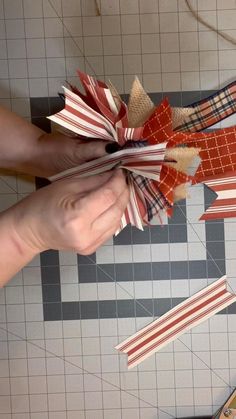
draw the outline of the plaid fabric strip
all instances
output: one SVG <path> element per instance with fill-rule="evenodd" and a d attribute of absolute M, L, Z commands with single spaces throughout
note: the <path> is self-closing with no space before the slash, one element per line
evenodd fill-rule
<path fill-rule="evenodd" d="M 159 187 L 158 182 L 146 178 L 140 175 L 134 174 L 136 173 L 131 173 L 130 175 L 132 179 L 135 184 L 142 192 L 145 200 L 147 211 L 147 221 L 150 222 L 155 215 L 161 210 L 166 209 L 171 207 L 171 206 L 161 191 Z M 147 144 L 145 140 L 139 141 L 127 142 L 123 148 L 131 147 L 136 148 L 145 147 Z"/>
<path fill-rule="evenodd" d="M 161 210 L 171 208 L 171 206 L 162 193 L 159 187 L 157 182 L 139 175 L 132 173 L 131 176 L 133 181 L 142 192 L 144 196 L 146 204 L 147 212 L 147 221 L 150 222 L 155 215 Z"/>
<path fill-rule="evenodd" d="M 183 184 L 190 180 L 190 177 L 185 174 L 181 172 L 176 171 L 173 167 L 168 166 L 164 164 L 162 167 L 160 177 L 160 181 L 157 181 L 139 176 L 132 173 L 133 180 L 142 191 L 146 202 L 147 210 L 147 220 L 150 221 L 161 210 L 166 210 L 169 215 L 171 214 L 171 209 L 174 203 L 173 191 L 178 185 Z"/>
<path fill-rule="evenodd" d="M 236 112 L 236 80 L 214 94 L 203 100 L 194 103 L 189 106 L 193 108 L 193 113 L 186 117 L 185 122 L 174 130 L 178 131 L 189 131 L 191 132 L 200 131 L 209 127 L 231 115 Z"/>

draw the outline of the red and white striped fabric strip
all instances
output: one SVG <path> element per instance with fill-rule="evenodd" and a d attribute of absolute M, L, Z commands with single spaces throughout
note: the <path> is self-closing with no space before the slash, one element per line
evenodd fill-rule
<path fill-rule="evenodd" d="M 141 330 L 131 337 L 127 339 L 116 347 L 118 351 L 128 354 L 128 368 L 134 367 L 172 341 L 192 328 L 204 321 L 231 304 L 236 301 L 236 295 L 227 290 L 227 285 L 226 276 L 224 276 L 189 298 L 168 312 L 164 315 Z"/>
<path fill-rule="evenodd" d="M 85 163 L 82 165 L 62 172 L 49 178 L 51 182 L 65 178 L 69 179 L 74 176 L 83 177 L 99 174 L 112 169 L 113 167 L 118 166 L 126 169 L 132 172 L 140 173 L 145 176 L 147 175 L 153 179 L 159 181 L 161 172 L 163 165 L 166 147 L 166 143 L 139 148 L 124 149 L 111 155 L 107 155 L 98 159 Z M 143 231 L 143 219 L 147 212 L 145 200 L 143 195 L 143 191 L 138 189 L 133 182 L 130 182 L 130 200 L 126 210 L 121 220 L 120 231 L 129 223 L 130 223 Z"/>
<path fill-rule="evenodd" d="M 139 163 L 135 162 L 126 163 L 124 167 L 123 164 L 121 167 L 126 169 L 132 172 L 142 176 L 150 179 L 159 180 L 160 178 L 160 173 L 161 167 L 159 164 L 158 166 L 156 162 L 144 162 L 144 161 Z"/>
<path fill-rule="evenodd" d="M 217 193 L 217 197 L 213 203 L 209 206 L 205 213 L 201 216 L 200 220 L 207 220 L 223 218 L 236 217 L 236 172 L 229 172 L 229 173 L 219 176 L 207 179 L 202 181 L 203 183 Z"/>
<path fill-rule="evenodd" d="M 127 117 L 127 107 L 123 101 L 121 104 L 121 108 L 119 111 L 114 99 L 110 90 L 106 84 L 93 78 L 93 77 L 79 71 L 78 72 L 79 76 L 82 83 L 87 94 L 87 99 L 91 99 L 95 102 L 96 106 L 100 111 L 102 115 L 106 117 L 114 126 L 117 121 L 121 119 L 121 126 L 127 126 L 128 122 Z M 77 93 L 83 98 L 80 92 Z"/>
<path fill-rule="evenodd" d="M 106 140 L 117 140 L 117 136 L 116 131 L 112 124 L 103 116 L 99 113 L 94 110 L 89 106 L 76 94 L 65 88 L 64 87 L 65 95 L 65 108 L 58 113 L 49 117 L 49 119 L 58 124 L 70 130 L 75 133 L 86 137 L 103 139 Z"/>
<path fill-rule="evenodd" d="M 91 76 L 85 73 L 78 71 L 78 74 L 83 85 L 86 91 L 90 93 L 96 101 L 98 106 L 98 103 L 101 104 L 108 109 L 112 114 L 117 115 L 118 114 L 118 110 L 110 90 L 105 83 L 102 82 L 97 80 Z"/>
<path fill-rule="evenodd" d="M 146 220 L 147 212 L 147 204 L 142 190 L 137 186 L 135 182 L 130 182 L 130 203 L 129 203 L 121 220 L 120 227 L 116 233 L 116 236 L 126 225 L 130 224 L 135 226 L 141 230 L 143 230 L 143 223 L 145 224 L 147 223 L 143 221 Z"/>
<path fill-rule="evenodd" d="M 122 119 L 121 122 L 120 120 L 116 125 L 116 129 L 117 133 L 118 141 L 121 146 L 125 144 L 128 140 L 133 140 L 133 141 L 142 139 L 143 137 L 143 127 L 134 128 L 120 127 L 119 128 L 119 123 L 123 123 Z"/>
<path fill-rule="evenodd" d="M 121 150 L 113 154 L 102 157 L 83 164 L 77 167 L 66 170 L 49 178 L 51 182 L 64 178 L 68 178 L 74 176 L 84 177 L 102 173 L 109 170 L 118 164 L 121 168 L 126 168 L 133 171 L 142 169 L 146 170 L 150 169 L 153 173 L 153 178 L 159 180 L 160 176 L 160 172 L 164 159 L 166 147 L 166 143 L 162 143 L 142 148 L 133 148 Z"/>

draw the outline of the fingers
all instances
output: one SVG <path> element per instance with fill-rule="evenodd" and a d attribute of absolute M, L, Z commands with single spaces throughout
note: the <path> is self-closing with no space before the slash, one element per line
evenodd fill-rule
<path fill-rule="evenodd" d="M 92 179 L 87 178 L 90 182 L 89 186 L 94 189 L 83 198 L 78 199 L 78 210 L 83 214 L 88 216 L 91 221 L 91 223 L 108 210 L 116 205 L 116 210 L 121 206 L 123 210 L 123 193 L 125 197 L 129 196 L 128 188 L 126 182 L 125 176 L 121 170 L 116 170 L 113 174 L 107 181 L 101 185 L 101 182 L 96 190 L 96 185 L 92 181 Z M 98 180 L 95 181 L 98 182 Z"/>
<path fill-rule="evenodd" d="M 100 141 L 98 140 L 90 141 L 82 142 L 84 143 L 81 142 L 76 145 L 75 151 L 75 155 L 79 162 L 80 161 L 89 161 L 103 156 L 107 154 L 105 148 L 107 144 L 107 141 Z"/>
<path fill-rule="evenodd" d="M 129 198 L 129 190 L 123 170 L 115 170 L 103 174 L 82 179 L 77 176 L 67 179 L 63 179 L 42 189 L 37 192 L 36 200 L 32 205 L 32 212 L 35 220 L 35 213 L 38 214 L 40 221 L 36 232 L 40 239 L 45 244 L 45 248 L 74 249 L 79 253 L 84 254 L 89 254 L 94 251 L 110 237 L 114 234 L 117 229 L 128 202 Z"/>
<path fill-rule="evenodd" d="M 73 137 L 69 137 L 59 133 L 50 134 L 50 141 L 48 138 L 49 135 L 42 137 L 41 142 L 45 142 L 45 148 L 50 158 L 50 165 L 47 160 L 47 172 L 49 172 L 48 176 L 76 166 L 88 161 L 101 157 L 107 154 L 105 148 L 108 143 L 107 141 L 103 141 L 97 140 L 92 141 L 90 140 L 82 141 L 77 138 Z M 44 147 L 44 143 L 42 146 Z"/>
<path fill-rule="evenodd" d="M 117 226 L 112 225 L 114 226 L 111 229 L 106 231 L 100 238 L 95 241 L 90 245 L 87 248 L 83 249 L 82 254 L 80 251 L 80 254 L 86 255 L 90 255 L 93 253 L 108 240 L 113 236 L 118 229 L 120 224 L 119 222 L 117 225 Z"/>
<path fill-rule="evenodd" d="M 115 206 L 114 206 L 104 213 L 95 221 L 93 225 L 93 229 L 91 235 L 93 237 L 98 237 L 97 240 L 93 240 L 93 241 L 90 245 L 83 249 L 82 254 L 85 255 L 89 255 L 96 251 L 102 244 L 106 242 L 109 238 L 113 236 L 118 229 L 120 225 L 121 218 L 124 212 L 126 207 L 129 200 L 129 192 L 125 191 L 120 198 L 119 202 L 117 204 L 119 209 Z"/>
<path fill-rule="evenodd" d="M 111 206 L 98 217 L 94 221 L 92 225 L 92 230 L 95 235 L 101 236 L 104 232 L 109 231 L 113 229 L 113 234 L 117 230 L 122 216 L 126 208 L 129 201 L 129 191 L 127 185 L 119 196 L 112 206 Z"/>
<path fill-rule="evenodd" d="M 83 196 L 88 193 L 103 187 L 104 184 L 108 182 L 110 178 L 114 175 L 114 171 L 109 171 L 104 173 L 93 176 L 89 176 L 85 178 L 81 178 L 77 175 L 73 175 L 70 179 L 62 179 L 57 181 L 53 184 L 52 185 L 56 184 L 57 186 L 61 188 L 63 187 L 67 192 L 75 194 L 77 199 L 81 199 L 81 195 Z"/>

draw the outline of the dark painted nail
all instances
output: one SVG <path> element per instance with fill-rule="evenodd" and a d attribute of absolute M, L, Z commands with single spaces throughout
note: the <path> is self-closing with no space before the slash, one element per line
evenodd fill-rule
<path fill-rule="evenodd" d="M 108 143 L 105 147 L 106 152 L 109 154 L 115 153 L 116 152 L 120 150 L 121 149 L 120 145 L 116 142 L 110 142 L 112 143 Z"/>
<path fill-rule="evenodd" d="M 59 92 L 58 95 L 63 102 L 65 102 L 65 95 L 64 94 Z"/>

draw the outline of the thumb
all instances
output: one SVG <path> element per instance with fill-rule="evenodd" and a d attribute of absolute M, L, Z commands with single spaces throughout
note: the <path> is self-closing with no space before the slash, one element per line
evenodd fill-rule
<path fill-rule="evenodd" d="M 95 140 L 91 141 L 87 141 L 79 144 L 77 152 L 77 158 L 84 161 L 89 161 L 103 156 L 109 153 L 109 154 L 119 150 L 120 146 L 114 141 L 115 142 L 102 141 L 98 140 Z"/>

